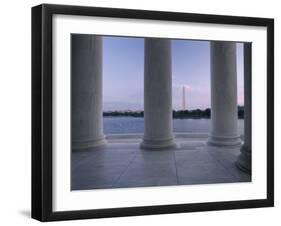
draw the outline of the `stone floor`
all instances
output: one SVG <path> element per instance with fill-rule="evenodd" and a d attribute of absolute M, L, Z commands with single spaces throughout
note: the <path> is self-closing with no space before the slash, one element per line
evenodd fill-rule
<path fill-rule="evenodd" d="M 179 185 L 202 184 L 218 183 L 247 182 L 251 182 L 251 176 L 244 173 L 236 168 L 235 162 L 239 153 L 239 148 L 233 149 L 229 149 L 207 146 L 205 144 L 206 138 L 199 139 L 177 139 L 178 147 L 174 150 L 143 150 L 139 149 L 139 140 L 124 143 L 111 140 L 105 149 L 77 151 L 72 153 L 71 180 L 71 190 L 107 188 L 121 188 L 134 187 L 157 186 Z"/>

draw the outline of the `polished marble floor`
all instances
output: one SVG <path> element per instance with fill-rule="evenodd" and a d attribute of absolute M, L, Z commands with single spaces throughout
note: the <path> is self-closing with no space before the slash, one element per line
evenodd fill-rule
<path fill-rule="evenodd" d="M 71 175 L 71 189 L 76 190 L 114 188 L 143 187 L 150 186 L 186 185 L 197 184 L 227 183 L 242 182 L 251 182 L 251 176 L 242 172 L 235 167 L 235 162 L 239 153 L 239 148 L 228 149 L 210 146 L 205 145 L 206 138 L 194 139 L 177 139 L 178 147 L 173 150 L 143 150 L 139 148 L 139 139 L 130 139 L 130 142 L 121 142 L 117 139 L 111 139 L 106 147 L 96 150 L 88 150 L 72 152 Z"/>

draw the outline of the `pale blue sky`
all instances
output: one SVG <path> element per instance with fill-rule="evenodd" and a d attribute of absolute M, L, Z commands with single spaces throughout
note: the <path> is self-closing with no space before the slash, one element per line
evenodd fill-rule
<path fill-rule="evenodd" d="M 103 99 L 104 111 L 113 110 L 143 110 L 143 95 L 144 51 L 144 38 L 115 37 L 104 37 L 103 46 Z M 185 85 L 189 87 L 186 92 L 186 105 L 188 110 L 197 108 L 204 109 L 210 106 L 210 49 L 208 41 L 176 40 L 172 40 L 172 65 L 173 87 L 173 109 L 180 110 L 182 105 L 182 86 Z M 237 60 L 238 82 L 238 104 L 243 106 L 243 48 L 242 44 L 237 44 Z"/>

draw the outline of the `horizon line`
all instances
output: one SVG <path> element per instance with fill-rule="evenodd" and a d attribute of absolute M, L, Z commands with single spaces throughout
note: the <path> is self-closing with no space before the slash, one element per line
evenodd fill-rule
<path fill-rule="evenodd" d="M 120 112 L 125 112 L 127 111 L 134 112 L 145 111 L 143 110 L 135 110 L 128 109 L 124 110 L 106 110 L 102 112 L 117 112 L 115 111 Z M 187 109 L 183 110 L 179 109 L 178 110 L 176 109 L 172 109 L 172 111 L 187 111 L 202 110 L 207 110 L 212 108 L 210 107 L 208 107 L 203 109 L 201 108 Z M 238 109 L 240 107 L 244 107 L 244 105 L 237 105 Z"/>

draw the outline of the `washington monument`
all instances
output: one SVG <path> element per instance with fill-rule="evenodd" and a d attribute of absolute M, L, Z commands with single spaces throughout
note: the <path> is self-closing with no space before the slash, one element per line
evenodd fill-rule
<path fill-rule="evenodd" d="M 186 110 L 186 88 L 187 87 L 183 86 L 183 88 L 182 92 L 183 90 L 182 95 L 182 109 L 183 111 Z"/>

